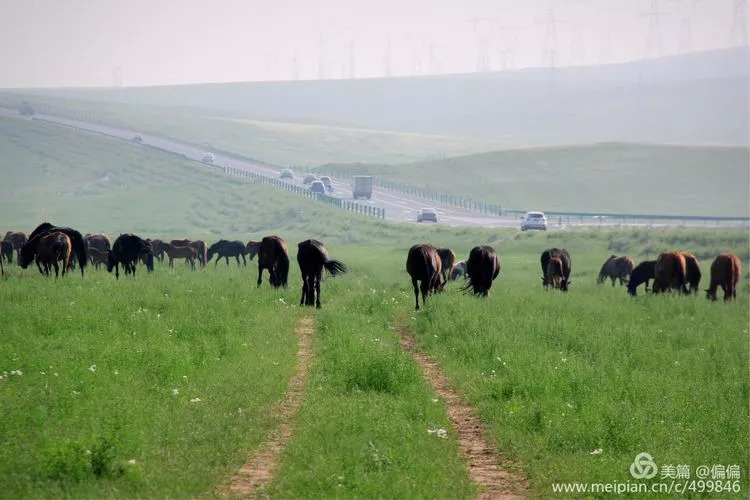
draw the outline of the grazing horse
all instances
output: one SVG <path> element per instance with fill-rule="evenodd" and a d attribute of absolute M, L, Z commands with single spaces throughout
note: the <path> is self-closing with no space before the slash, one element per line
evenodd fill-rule
<path fill-rule="evenodd" d="M 612 281 L 613 288 L 618 278 L 621 286 L 627 284 L 634 267 L 634 263 L 630 257 L 626 256 L 619 256 L 611 255 L 603 265 L 598 276 L 597 283 L 602 285 L 609 277 Z"/>
<path fill-rule="evenodd" d="M 494 281 L 498 276 L 501 268 L 500 261 L 494 249 L 490 246 L 475 246 L 471 251 L 466 264 L 469 277 L 469 282 L 464 288 L 464 290 L 472 289 L 474 294 L 487 297 Z"/>
<path fill-rule="evenodd" d="M 42 222 L 29 236 L 29 240 L 25 246 L 20 250 L 22 254 L 28 245 L 30 249 L 26 250 L 27 255 L 31 251 L 31 260 L 37 251 L 38 239 L 36 244 L 32 245 L 31 242 L 35 237 L 51 232 L 62 232 L 70 238 L 73 253 L 77 259 L 82 277 L 84 276 L 84 270 L 87 263 L 87 252 L 85 243 L 80 233 L 72 228 L 55 226 L 48 222 Z"/>
<path fill-rule="evenodd" d="M 169 267 L 173 268 L 174 259 L 179 258 L 185 258 L 186 263 L 190 263 L 192 271 L 195 271 L 195 261 L 197 257 L 197 253 L 195 248 L 191 246 L 175 246 L 170 244 L 164 243 L 163 248 L 169 259 Z"/>
<path fill-rule="evenodd" d="M 152 252 L 153 256 L 163 263 L 165 253 L 164 248 L 164 244 L 165 244 L 162 240 L 158 239 L 146 239 L 146 241 L 150 243 L 152 247 Z"/>
<path fill-rule="evenodd" d="M 119 265 L 122 264 L 126 275 L 132 273 L 133 277 L 135 276 L 137 260 L 144 255 L 146 256 L 146 266 L 149 271 L 153 270 L 153 256 L 149 243 L 134 234 L 127 233 L 119 235 L 113 244 L 108 256 L 107 267 L 107 271 L 111 272 L 114 267 L 116 279 L 119 279 Z"/>
<path fill-rule="evenodd" d="M 22 247 L 28 242 L 28 238 L 25 233 L 21 232 L 7 231 L 2 241 L 8 241 L 12 244 L 14 251 L 15 249 L 20 262 L 20 252 Z"/>
<path fill-rule="evenodd" d="M 84 236 L 84 240 L 88 249 L 94 248 L 100 252 L 107 252 L 111 250 L 111 242 L 108 236 L 104 233 L 88 233 Z"/>
<path fill-rule="evenodd" d="M 686 279 L 686 264 L 685 257 L 679 252 L 674 251 L 672 252 L 666 252 L 659 255 L 656 261 L 654 272 L 654 276 L 653 293 L 665 292 L 674 289 L 686 294 L 689 293 L 685 285 Z"/>
<path fill-rule="evenodd" d="M 12 243 L 10 241 L 2 240 L 0 243 L 0 261 L 5 260 L 10 263 L 12 263 L 13 256 L 13 252 L 14 248 Z"/>
<path fill-rule="evenodd" d="M 741 261 L 737 256 L 731 253 L 722 253 L 716 257 L 711 266 L 711 281 L 709 289 L 705 290 L 709 299 L 713 301 L 717 300 L 716 294 L 717 288 L 720 286 L 724 292 L 724 301 L 736 300 L 737 287 L 739 282 L 741 271 Z"/>
<path fill-rule="evenodd" d="M 541 255 L 540 261 L 543 275 L 542 278 L 543 285 L 546 290 L 550 284 L 550 280 L 547 274 L 548 270 L 548 264 L 551 258 L 557 257 L 560 260 L 562 268 L 562 277 L 559 282 L 559 289 L 564 292 L 568 292 L 568 286 L 573 282 L 570 279 L 570 274 L 572 265 L 570 255 L 566 249 L 551 248 L 544 251 Z"/>
<path fill-rule="evenodd" d="M 347 272 L 347 267 L 342 262 L 329 258 L 325 246 L 319 241 L 312 239 L 308 239 L 298 244 L 297 261 L 299 265 L 303 281 L 300 305 L 312 306 L 314 304 L 317 308 L 321 308 L 320 295 L 320 283 L 324 269 L 333 276 Z"/>
<path fill-rule="evenodd" d="M 186 239 L 178 240 L 174 239 L 169 242 L 173 246 L 189 246 L 193 247 L 196 251 L 196 255 L 201 267 L 205 267 L 207 263 L 207 246 L 204 240 L 190 240 Z"/>
<path fill-rule="evenodd" d="M 280 237 L 274 235 L 264 237 L 260 243 L 249 241 L 247 246 L 251 261 L 257 253 L 258 257 L 258 275 L 257 286 L 261 286 L 263 269 L 269 269 L 269 279 L 271 286 L 275 288 L 282 287 L 286 288 L 287 284 L 289 267 L 289 260 L 287 246 L 284 240 Z"/>
<path fill-rule="evenodd" d="M 686 267 L 686 273 L 685 278 L 690 290 L 693 294 L 697 294 L 699 290 L 699 285 L 701 278 L 701 273 L 698 261 L 694 255 L 688 252 L 680 252 L 685 259 Z"/>
<path fill-rule="evenodd" d="M 627 290 L 630 295 L 635 296 L 637 295 L 637 287 L 644 283 L 645 283 L 645 292 L 649 291 L 648 285 L 649 280 L 653 280 L 655 277 L 655 268 L 656 260 L 646 261 L 642 262 L 635 267 L 631 273 L 627 286 Z"/>
<path fill-rule="evenodd" d="M 62 261 L 62 276 L 64 276 L 69 263 L 72 251 L 72 246 L 70 238 L 64 233 L 55 231 L 38 236 L 39 242 L 37 249 L 37 262 L 44 266 L 44 273 L 49 276 L 50 267 L 54 267 L 55 271 L 55 277 L 59 277 L 59 270 L 58 261 Z"/>
<path fill-rule="evenodd" d="M 450 280 L 455 280 L 462 275 L 465 279 L 468 278 L 466 263 L 466 261 L 460 261 L 455 263 L 451 271 L 450 276 Z"/>
<path fill-rule="evenodd" d="M 241 255 L 244 266 L 248 265 L 247 264 L 245 257 L 247 250 L 245 245 L 240 241 L 230 241 L 222 239 L 209 247 L 207 251 L 207 261 L 211 260 L 214 254 L 217 254 L 217 259 L 215 263 L 215 268 L 222 257 L 225 258 L 227 266 L 229 265 L 229 257 L 235 257 L 239 268 L 240 262 L 239 258 Z"/>
<path fill-rule="evenodd" d="M 406 264 L 406 269 L 411 278 L 414 291 L 416 304 L 415 309 L 420 311 L 419 300 L 419 293 L 421 289 L 423 303 L 426 302 L 427 297 L 430 292 L 437 292 L 440 288 L 440 275 L 442 263 L 435 247 L 429 244 L 418 244 L 411 247 L 408 253 Z"/>
<path fill-rule="evenodd" d="M 100 251 L 95 248 L 89 248 L 88 250 L 90 263 L 98 270 L 101 265 L 107 265 L 108 261 L 109 251 Z"/>
<path fill-rule="evenodd" d="M 444 286 L 447 282 L 456 261 L 456 257 L 454 251 L 449 248 L 439 248 L 436 250 L 441 260 L 441 267 L 442 285 Z"/>

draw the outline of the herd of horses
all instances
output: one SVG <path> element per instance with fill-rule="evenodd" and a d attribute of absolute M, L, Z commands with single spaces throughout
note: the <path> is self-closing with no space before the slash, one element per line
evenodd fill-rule
<path fill-rule="evenodd" d="M 228 267 L 230 256 L 247 266 L 246 255 L 252 260 L 258 257 L 258 273 L 257 286 L 261 286 L 263 271 L 268 270 L 270 285 L 275 288 L 287 286 L 290 260 L 286 242 L 279 236 L 266 236 L 262 240 L 248 242 L 221 240 L 209 246 L 202 240 L 174 239 L 168 242 L 157 239 L 145 239 L 130 233 L 118 235 L 113 244 L 105 233 L 88 233 L 84 235 L 74 229 L 43 222 L 27 237 L 24 233 L 9 231 L 0 244 L 0 272 L 4 272 L 3 261 L 12 262 L 14 251 L 21 267 L 25 269 L 34 261 L 41 273 L 49 276 L 54 268 L 56 277 L 78 266 L 82 275 L 88 262 L 98 268 L 102 265 L 118 279 L 120 265 L 126 275 L 135 275 L 138 262 L 142 263 L 152 272 L 155 258 L 163 262 L 166 255 L 172 268 L 176 259 L 183 259 L 195 271 L 195 261 L 203 268 L 216 256 L 215 268 L 223 257 Z M 429 244 L 416 244 L 409 249 L 405 265 L 414 289 L 416 311 L 420 309 L 419 294 L 424 304 L 429 295 L 443 291 L 447 282 L 463 276 L 466 281 L 463 290 L 484 297 L 488 296 L 494 280 L 499 277 L 501 266 L 499 256 L 491 246 L 477 246 L 470 251 L 468 259 L 457 262 L 455 252 L 448 248 L 437 248 Z M 700 265 L 692 253 L 673 251 L 660 254 L 656 260 L 643 261 L 636 267 L 631 257 L 611 255 L 602 266 L 597 281 L 600 285 L 610 278 L 613 286 L 619 281 L 633 297 L 642 283 L 649 292 L 649 281 L 654 281 L 650 291 L 654 294 L 671 291 L 696 295 L 701 278 Z M 345 264 L 329 257 L 326 247 L 318 240 L 308 239 L 298 244 L 297 260 L 302 276 L 302 291 L 300 305 L 321 307 L 320 286 L 324 269 L 331 277 L 348 272 Z M 714 300 L 719 287 L 724 291 L 724 301 L 735 299 L 741 270 L 740 258 L 730 253 L 722 253 L 715 258 L 711 266 L 710 287 L 705 290 L 709 299 Z M 567 292 L 571 283 L 572 260 L 567 249 L 551 248 L 543 251 L 540 258 L 543 287 Z"/>
<path fill-rule="evenodd" d="M 406 268 L 411 278 L 415 299 L 415 309 L 420 310 L 419 297 L 421 291 L 423 303 L 432 294 L 442 292 L 447 281 L 445 270 L 450 269 L 448 275 L 455 280 L 462 275 L 467 281 L 463 291 L 471 290 L 475 295 L 488 296 L 494 280 L 499 276 L 501 265 L 495 250 L 489 246 L 477 246 L 472 249 L 467 260 L 456 262 L 454 251 L 444 248 L 436 248 L 428 243 L 411 246 L 407 257 Z M 698 294 L 701 272 L 697 258 L 692 253 L 674 251 L 660 254 L 656 260 L 642 262 L 636 267 L 631 257 L 611 255 L 601 267 L 597 280 L 600 285 L 610 278 L 614 287 L 618 279 L 621 285 L 626 285 L 628 293 L 633 296 L 637 296 L 637 289 L 642 283 L 647 293 L 649 281 L 653 281 L 651 292 L 655 294 L 671 291 L 687 294 Z M 711 266 L 710 287 L 705 290 L 708 298 L 715 301 L 718 287 L 724 291 L 724 301 L 735 300 L 741 271 L 741 260 L 733 253 L 722 253 L 715 258 Z M 572 266 L 570 254 L 566 249 L 551 248 L 543 251 L 540 258 L 543 287 L 567 292 L 572 281 L 570 277 Z"/>
<path fill-rule="evenodd" d="M 19 265 L 25 269 L 34 261 L 40 273 L 49 276 L 53 267 L 56 277 L 74 268 L 77 261 L 82 277 L 87 263 L 98 269 L 102 264 L 119 279 L 121 266 L 125 274 L 135 276 L 137 265 L 142 262 L 149 271 L 153 271 L 155 258 L 162 263 L 167 256 L 170 269 L 176 259 L 183 259 L 195 271 L 195 261 L 203 268 L 216 255 L 215 267 L 223 257 L 229 266 L 229 258 L 234 257 L 239 267 L 241 256 L 244 266 L 248 265 L 245 256 L 252 260 L 258 256 L 258 273 L 257 286 L 261 286 L 263 271 L 268 270 L 270 285 L 276 288 L 287 286 L 290 261 L 286 242 L 280 236 L 266 236 L 260 241 L 250 241 L 245 244 L 240 241 L 221 240 L 208 247 L 203 240 L 174 239 L 168 242 L 157 239 L 145 239 L 129 233 L 119 235 L 113 243 L 105 233 L 88 233 L 84 235 L 72 228 L 55 226 L 44 221 L 27 237 L 25 233 L 9 231 L 3 240 L 0 264 L 5 260 L 12 262 L 14 251 L 17 256 Z M 339 260 L 331 259 L 325 246 L 317 240 L 309 239 L 298 244 L 297 260 L 302 276 L 303 285 L 300 305 L 321 307 L 320 294 L 320 283 L 325 269 L 332 277 L 347 272 L 347 266 Z"/>

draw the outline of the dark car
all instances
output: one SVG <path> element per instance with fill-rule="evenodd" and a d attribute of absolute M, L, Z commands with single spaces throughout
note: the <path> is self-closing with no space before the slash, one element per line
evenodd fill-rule
<path fill-rule="evenodd" d="M 327 192 L 329 192 L 329 193 L 334 191 L 334 189 L 331 182 L 331 178 L 328 176 L 321 176 L 319 181 L 323 182 Z"/>
<path fill-rule="evenodd" d="M 431 221 L 436 223 L 438 222 L 436 209 L 432 208 L 422 208 L 417 216 L 417 222 Z"/>
<path fill-rule="evenodd" d="M 131 139 L 132 142 L 137 143 L 142 143 L 143 141 L 143 139 L 141 135 L 139 134 L 135 134 Z"/>
<path fill-rule="evenodd" d="M 280 177 L 282 179 L 288 178 L 289 179 L 293 178 L 293 171 L 289 168 L 285 168 L 281 170 Z"/>
<path fill-rule="evenodd" d="M 322 181 L 318 180 L 316 180 L 310 183 L 310 192 L 325 194 L 326 190 L 325 186 Z"/>
<path fill-rule="evenodd" d="M 305 176 L 303 178 L 303 184 L 308 185 L 306 184 L 310 184 L 314 181 L 317 180 L 317 177 L 313 174 L 305 174 Z"/>

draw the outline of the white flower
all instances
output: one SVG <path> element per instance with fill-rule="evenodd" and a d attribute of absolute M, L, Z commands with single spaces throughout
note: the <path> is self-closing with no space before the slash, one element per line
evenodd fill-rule
<path fill-rule="evenodd" d="M 131 459 L 127 461 L 127 464 L 131 465 L 135 465 L 137 463 L 135 459 Z"/>
<path fill-rule="evenodd" d="M 114 373 L 114 375 L 117 375 L 115 376 L 119 375 L 119 371 L 117 370 L 115 370 Z"/>
<path fill-rule="evenodd" d="M 443 439 L 447 438 L 447 432 L 445 429 L 441 428 L 436 428 L 434 429 L 429 429 L 426 431 L 430 434 L 436 434 L 439 438 Z"/>
<path fill-rule="evenodd" d="M 173 396 L 175 396 L 179 394 L 179 389 L 177 388 L 173 388 L 172 391 L 171 390 Z"/>
<path fill-rule="evenodd" d="M 194 398 L 190 399 L 190 402 L 193 403 L 201 402 L 201 399 L 196 397 L 197 398 Z"/>
<path fill-rule="evenodd" d="M 88 368 L 92 373 L 96 371 L 96 366 L 97 365 L 93 364 Z"/>
<path fill-rule="evenodd" d="M 439 400 L 438 398 L 434 398 L 431 400 L 433 403 L 437 403 Z"/>
<path fill-rule="evenodd" d="M 595 449 L 589 453 L 592 455 L 598 455 L 602 454 L 602 451 L 604 451 L 600 448 L 596 449 Z"/>

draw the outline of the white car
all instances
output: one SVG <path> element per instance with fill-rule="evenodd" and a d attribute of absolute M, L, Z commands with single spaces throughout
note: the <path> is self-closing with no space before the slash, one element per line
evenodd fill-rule
<path fill-rule="evenodd" d="M 203 156 L 202 162 L 204 163 L 213 164 L 215 159 L 214 155 L 210 152 L 206 152 Z"/>
<path fill-rule="evenodd" d="M 437 223 L 438 221 L 437 211 L 433 208 L 422 208 L 419 212 L 417 216 L 417 222 L 431 221 Z"/>
<path fill-rule="evenodd" d="M 547 218 L 543 212 L 528 212 L 522 217 L 521 230 L 523 231 L 533 229 L 543 230 L 547 231 Z"/>

